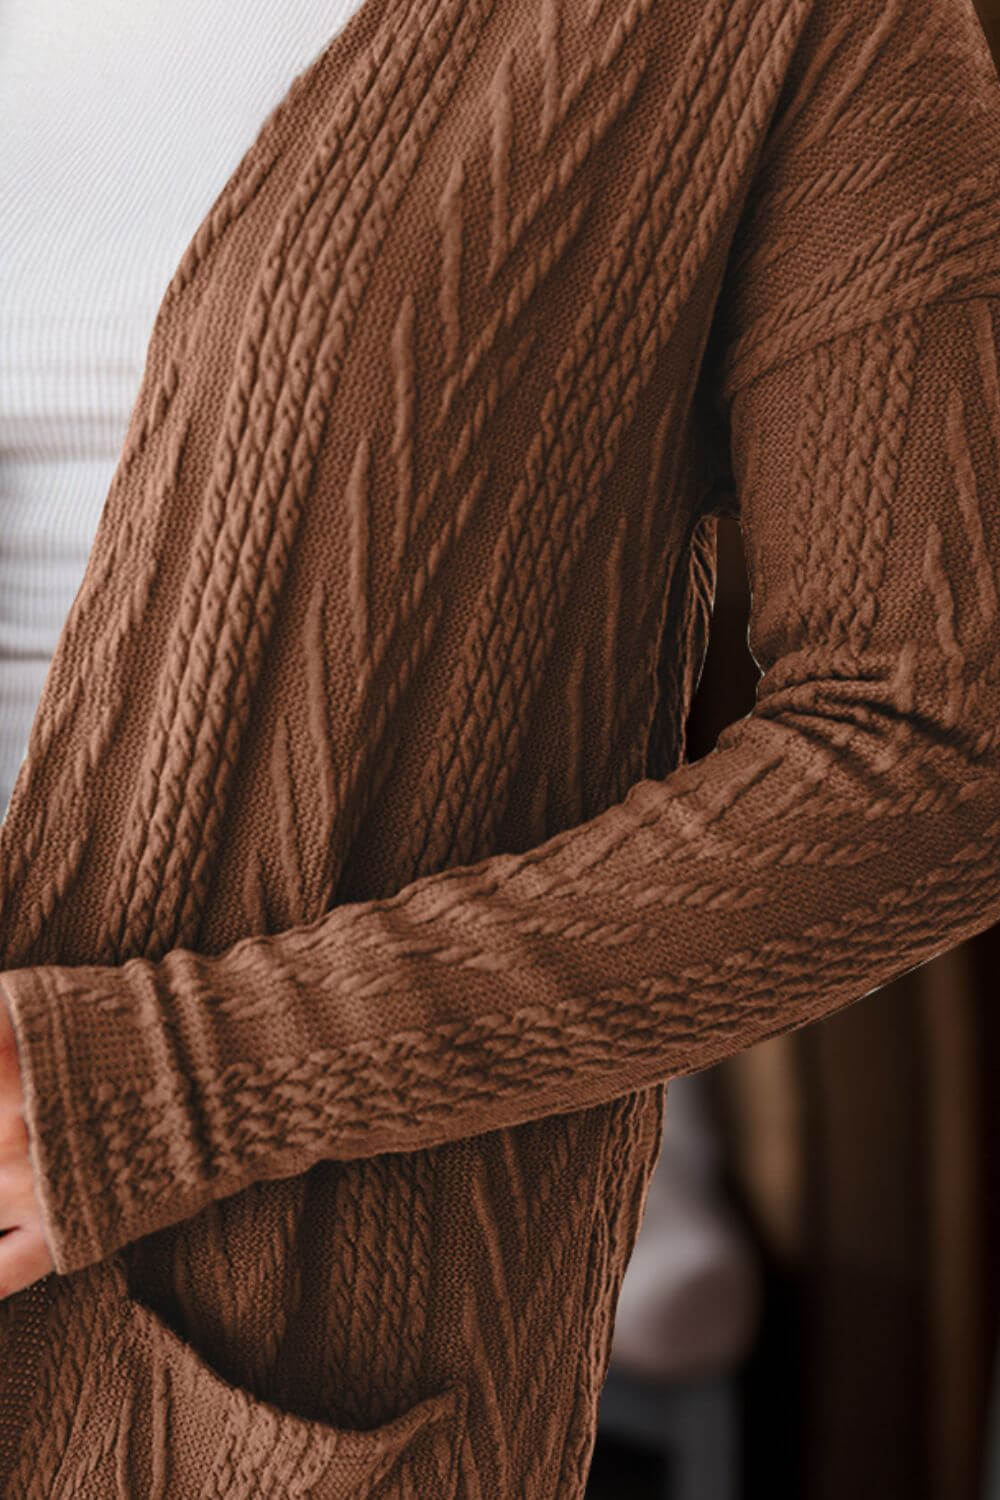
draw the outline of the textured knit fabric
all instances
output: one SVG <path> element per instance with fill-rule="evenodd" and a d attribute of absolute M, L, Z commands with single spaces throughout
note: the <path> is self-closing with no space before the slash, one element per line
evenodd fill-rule
<path fill-rule="evenodd" d="M 0 815 L 8 803 L 54 648 L 84 570 L 142 376 L 150 328 L 178 258 L 266 116 L 301 70 L 356 8 L 359 0 L 240 0 L 239 5 L 184 0 L 4 0 L 0 22 L 0 641 Z"/>
<path fill-rule="evenodd" d="M 0 810 L 8 802 L 55 643 L 80 582 L 142 373 L 149 328 L 179 255 L 260 122 L 298 70 L 357 6 L 357 1 L 301 0 L 276 7 L 268 0 L 206 6 L 202 0 L 114 0 L 4 0 L 0 54 L 0 159 L 5 209 L 5 269 L 0 290 Z M 702 1165 L 713 1141 L 699 1101 L 705 1074 L 677 1080 L 664 1121 L 663 1144 L 645 1218 L 618 1297 L 612 1359 L 675 1376 L 734 1355 L 746 1342 L 754 1300 L 743 1292 L 753 1265 L 746 1245 L 715 1195 L 715 1175 Z M 719 1293 L 734 1285 L 738 1301 Z"/>
<path fill-rule="evenodd" d="M 14 1016 L 32 1153 L 57 1272 L 0 1303 L 0 1448 L 5 1495 L 580 1498 L 584 1494 L 618 1291 L 656 1159 L 666 1081 L 844 1007 L 1000 918 L 1000 381 L 1000 85 L 970 1 L 606 0 L 583 6 L 503 0 L 367 0 L 273 110 L 185 250 L 156 315 L 139 393 L 81 584 L 55 652 L 0 838 L 2 982 Z M 755 706 L 698 762 L 683 763 L 682 727 L 702 661 L 713 592 L 717 516 L 739 514 L 753 595 L 748 642 L 762 670 Z"/>

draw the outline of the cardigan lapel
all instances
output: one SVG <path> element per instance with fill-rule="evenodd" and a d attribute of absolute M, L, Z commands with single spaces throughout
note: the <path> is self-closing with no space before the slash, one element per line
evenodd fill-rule
<path fill-rule="evenodd" d="M 81 582 L 56 645 L 0 834 L 0 948 L 5 969 L 46 962 L 116 963 L 194 942 L 240 742 L 309 479 L 309 401 L 264 439 L 262 386 L 288 351 L 274 331 L 274 317 L 297 315 L 287 271 L 318 180 L 339 177 L 347 201 L 375 151 L 379 126 L 372 105 L 392 95 L 393 74 L 479 27 L 492 5 L 433 0 L 418 16 L 412 0 L 366 0 L 275 106 L 195 232 L 164 293 L 151 331 L 142 380 Z M 292 483 L 265 465 L 292 452 Z M 389 176 L 384 158 L 371 172 L 376 196 Z M 258 262 L 246 250 L 255 238 L 267 247 Z M 226 555 L 225 588 L 219 585 L 221 555 Z M 272 365 L 254 368 L 258 353 Z"/>
<path fill-rule="evenodd" d="M 414 66 L 482 22 L 491 7 L 457 0 L 430 0 L 418 15 L 412 0 L 366 0 L 328 45 L 293 81 L 205 215 L 165 290 L 151 332 L 140 386 L 79 588 L 63 624 L 34 716 L 25 755 L 0 830 L 0 953 L 5 971 L 36 964 L 122 963 L 132 956 L 159 957 L 172 946 L 192 945 L 210 892 L 223 945 L 268 925 L 254 862 L 246 864 L 245 899 L 229 883 L 209 884 L 238 752 L 309 470 L 299 459 L 292 503 L 251 503 L 261 470 L 255 447 L 231 439 L 245 402 L 253 425 L 254 343 L 260 338 L 260 307 L 281 288 L 284 238 L 312 199 L 311 175 L 322 163 L 351 189 L 361 161 L 374 156 L 379 124 L 365 102 L 392 97 L 401 56 Z M 65 1281 L 50 1274 L 0 1304 L 0 1341 L 14 1384 L 0 1380 L 0 1462 L 22 1426 L 44 1342 L 39 1330 L 66 1315 Z M 126 1267 L 120 1252 L 92 1269 L 97 1299 L 114 1288 L 114 1307 L 125 1291 Z M 208 579 L 216 557 L 232 556 L 230 589 L 223 593 Z M 306 410 L 273 441 L 279 450 L 308 426 Z M 210 658 L 205 691 L 194 701 L 191 684 Z M 188 858 L 178 861 L 178 817 Z M 268 246 L 264 256 L 247 255 L 255 241 Z"/>

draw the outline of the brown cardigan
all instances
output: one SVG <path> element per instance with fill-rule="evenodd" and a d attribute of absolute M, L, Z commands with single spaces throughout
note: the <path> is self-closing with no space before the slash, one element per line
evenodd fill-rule
<path fill-rule="evenodd" d="M 366 0 L 271 113 L 186 250 L 158 310 L 138 398 L 82 583 L 60 637 L 0 838 L 0 941 L 54 1273 L 0 1303 L 0 1490 L 5 1497 L 329 1496 L 331 1500 L 579 1500 L 585 1487 L 616 1299 L 656 1159 L 665 1081 L 837 1010 L 1000 918 L 1000 159 L 1000 87 L 970 0 Z M 753 595 L 749 643 L 762 672 L 755 705 L 700 761 L 683 763 L 682 730 L 703 657 L 714 586 L 716 516 L 739 513 Z"/>

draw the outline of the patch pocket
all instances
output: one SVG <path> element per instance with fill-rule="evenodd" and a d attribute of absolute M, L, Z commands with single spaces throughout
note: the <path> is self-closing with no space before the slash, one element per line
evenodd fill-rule
<path fill-rule="evenodd" d="M 460 1381 L 424 1399 L 383 1425 L 368 1429 L 341 1428 L 286 1412 L 225 1379 L 150 1307 L 130 1296 L 122 1302 L 122 1319 L 109 1342 L 115 1417 L 99 1434 L 91 1427 L 74 1463 L 73 1442 L 59 1473 L 75 1500 L 108 1500 L 112 1497 L 147 1497 L 151 1500 L 251 1500 L 299 1500 L 409 1500 L 415 1496 L 455 1500 L 459 1452 L 465 1433 L 468 1391 Z"/>

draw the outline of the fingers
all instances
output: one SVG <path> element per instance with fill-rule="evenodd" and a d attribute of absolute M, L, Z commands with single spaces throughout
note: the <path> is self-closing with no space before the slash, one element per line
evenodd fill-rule
<path fill-rule="evenodd" d="M 34 1193 L 33 1173 L 30 1161 L 28 1137 L 23 1121 L 11 1115 L 0 1115 L 0 1231 L 37 1223 L 40 1216 Z"/>
<path fill-rule="evenodd" d="M 40 1231 L 31 1227 L 11 1229 L 0 1235 L 0 1301 L 32 1284 L 54 1269 L 49 1251 Z"/>

